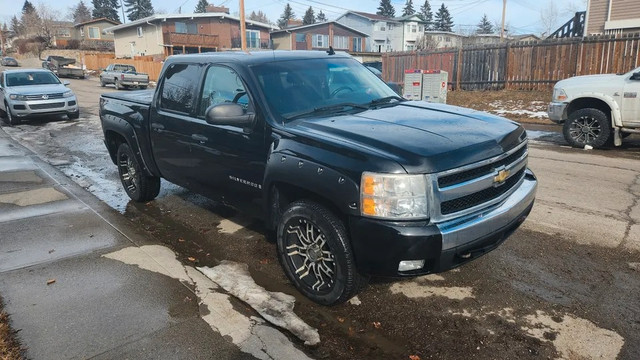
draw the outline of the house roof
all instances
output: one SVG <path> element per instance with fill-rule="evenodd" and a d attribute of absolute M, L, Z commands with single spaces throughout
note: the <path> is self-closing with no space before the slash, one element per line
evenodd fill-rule
<path fill-rule="evenodd" d="M 239 22 L 240 18 L 224 13 L 194 13 L 190 14 L 158 14 L 154 15 L 124 24 L 122 24 L 104 29 L 105 32 L 112 32 L 136 26 L 150 22 L 165 21 L 169 19 L 185 19 L 208 18 L 219 18 L 223 19 L 228 18 Z M 277 29 L 275 26 L 247 19 L 245 22 L 249 24 L 267 29 Z"/>
<path fill-rule="evenodd" d="M 435 35 L 441 35 L 439 34 L 446 35 L 447 35 L 459 37 L 466 37 L 463 35 L 452 32 L 443 31 L 433 30 L 427 30 L 423 32 L 426 34 Z"/>
<path fill-rule="evenodd" d="M 514 35 L 513 34 L 512 39 L 517 41 L 518 40 L 530 37 L 532 37 L 538 40 L 542 39 L 538 36 L 534 34 L 521 34 L 519 35 Z"/>
<path fill-rule="evenodd" d="M 73 25 L 76 27 L 85 25 L 97 22 L 104 21 L 111 23 L 115 25 L 117 25 L 121 23 L 104 17 L 101 18 L 99 18 L 90 20 L 80 23 Z"/>
<path fill-rule="evenodd" d="M 382 15 L 363 12 L 355 11 L 348 11 L 345 15 L 349 13 L 366 18 L 371 20 L 380 21 L 396 21 L 392 18 L 390 18 Z"/>
<path fill-rule="evenodd" d="M 293 27 L 287 28 L 280 30 L 272 31 L 271 33 L 273 34 L 287 32 L 295 31 L 296 30 L 309 28 L 331 24 L 333 24 L 342 27 L 351 31 L 357 33 L 366 37 L 370 36 L 369 35 L 363 32 L 350 27 L 340 23 L 336 21 L 326 21 L 328 22 L 316 23 L 312 24 Z"/>
<path fill-rule="evenodd" d="M 409 21 L 414 21 L 422 23 L 427 23 L 421 19 L 417 14 L 411 14 L 413 15 L 408 15 L 394 18 L 395 21 L 402 21 L 400 22 Z"/>

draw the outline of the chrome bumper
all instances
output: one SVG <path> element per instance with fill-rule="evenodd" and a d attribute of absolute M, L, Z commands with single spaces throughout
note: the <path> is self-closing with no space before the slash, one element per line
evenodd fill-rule
<path fill-rule="evenodd" d="M 548 113 L 549 119 L 557 123 L 561 123 L 567 119 L 567 115 L 566 110 L 568 103 L 563 103 L 553 102 L 548 105 Z"/>
<path fill-rule="evenodd" d="M 537 187 L 537 181 L 533 173 L 527 168 L 524 178 L 515 191 L 501 203 L 498 205 L 480 212 L 438 224 L 437 225 L 442 234 L 442 251 L 447 250 L 470 243 L 474 241 L 491 235 L 504 228 L 512 223 L 531 206 L 534 201 Z"/>

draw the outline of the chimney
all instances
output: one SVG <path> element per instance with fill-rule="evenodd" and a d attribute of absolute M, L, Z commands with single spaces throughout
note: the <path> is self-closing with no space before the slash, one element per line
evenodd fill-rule
<path fill-rule="evenodd" d="M 299 26 L 303 25 L 303 21 L 301 20 L 293 19 L 289 19 L 286 27 L 289 28 L 297 26 Z"/>
<path fill-rule="evenodd" d="M 224 13 L 229 14 L 229 8 L 222 6 L 218 6 L 210 5 L 206 7 L 206 12 L 215 13 Z"/>

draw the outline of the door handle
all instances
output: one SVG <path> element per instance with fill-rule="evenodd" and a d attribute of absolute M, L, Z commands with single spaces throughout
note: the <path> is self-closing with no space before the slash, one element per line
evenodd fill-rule
<path fill-rule="evenodd" d="M 152 122 L 151 127 L 154 131 L 161 132 L 165 129 L 164 125 L 157 123 L 153 123 Z"/>
<path fill-rule="evenodd" d="M 192 134 L 191 138 L 197 141 L 201 143 L 199 144 L 204 144 L 208 139 L 207 137 L 199 134 Z"/>

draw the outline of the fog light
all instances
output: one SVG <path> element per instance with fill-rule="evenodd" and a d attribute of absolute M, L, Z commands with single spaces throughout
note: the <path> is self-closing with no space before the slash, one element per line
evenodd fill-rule
<path fill-rule="evenodd" d="M 425 260 L 406 260 L 400 262 L 398 267 L 398 271 L 401 272 L 414 270 L 418 270 L 423 268 L 425 263 Z"/>

